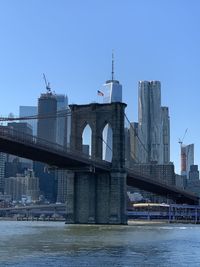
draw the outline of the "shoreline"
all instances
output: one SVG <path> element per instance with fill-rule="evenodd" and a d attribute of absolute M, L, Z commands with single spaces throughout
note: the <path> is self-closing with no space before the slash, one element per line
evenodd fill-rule
<path fill-rule="evenodd" d="M 35 219 L 27 218 L 29 219 L 25 218 L 20 218 L 4 217 L 0 217 L 0 221 L 17 221 L 19 222 L 24 221 L 22 222 L 27 221 L 31 222 L 29 221 L 36 222 L 44 222 L 44 221 L 48 222 L 52 221 L 50 222 L 65 222 L 65 220 L 61 219 Z"/>
<path fill-rule="evenodd" d="M 194 221 L 183 221 L 185 220 L 170 221 L 166 219 L 167 220 L 147 220 L 133 219 L 129 219 L 127 222 L 127 226 L 139 226 L 152 225 L 177 224 L 192 224 L 199 225 L 200 223 L 199 221 L 195 223 Z M 26 219 L 7 217 L 0 217 L 0 222 L 3 221 L 10 221 L 23 222 L 27 221 L 32 222 L 61 222 L 65 224 L 65 220 L 53 219 L 49 220 L 49 219 L 44 220 L 42 219 L 35 220 L 29 219 L 28 220 Z M 96 225 L 100 225 L 98 224 L 79 224 L 82 225 L 89 225 L 93 226 Z M 77 224 L 72 224 L 75 225 L 79 225 Z M 108 224 L 106 225 L 110 225 L 112 224 Z M 105 225 L 107 224 L 102 224 Z M 121 225 L 124 226 L 126 225 Z"/>

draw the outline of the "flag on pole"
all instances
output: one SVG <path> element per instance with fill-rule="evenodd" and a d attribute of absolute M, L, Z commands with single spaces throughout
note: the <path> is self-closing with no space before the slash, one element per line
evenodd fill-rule
<path fill-rule="evenodd" d="M 100 96 L 104 96 L 104 93 L 99 90 L 98 89 L 97 94 Z"/>

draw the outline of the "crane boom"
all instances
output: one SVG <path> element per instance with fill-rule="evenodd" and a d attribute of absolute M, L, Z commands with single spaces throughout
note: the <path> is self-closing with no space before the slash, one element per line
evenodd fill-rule
<path fill-rule="evenodd" d="M 183 141 L 187 133 L 188 129 L 187 127 L 182 138 L 181 140 L 180 137 L 178 142 L 182 147 Z"/>
<path fill-rule="evenodd" d="M 184 135 L 182 139 L 182 143 L 186 135 L 188 128 L 187 128 L 184 133 Z"/>
<path fill-rule="evenodd" d="M 45 75 L 43 72 L 43 78 L 45 82 L 47 92 L 49 92 L 50 94 L 51 90 L 50 85 L 49 81 L 48 83 Z"/>
<path fill-rule="evenodd" d="M 43 72 L 43 78 L 45 82 L 46 88 L 48 86 L 45 74 Z"/>

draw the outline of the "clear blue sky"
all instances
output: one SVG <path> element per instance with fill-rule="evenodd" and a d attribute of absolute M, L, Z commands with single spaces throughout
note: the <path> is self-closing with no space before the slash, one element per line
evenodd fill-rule
<path fill-rule="evenodd" d="M 45 89 L 41 73 L 45 72 L 53 89 L 58 93 L 67 93 L 70 103 L 88 103 L 99 100 L 96 91 L 102 88 L 102 84 L 111 77 L 111 53 L 113 48 L 115 52 L 115 76 L 123 86 L 123 100 L 128 104 L 127 113 L 131 121 L 137 121 L 137 110 L 138 92 L 137 85 L 139 80 L 160 80 L 162 85 L 162 105 L 169 106 L 171 123 L 171 160 L 175 163 L 177 173 L 179 169 L 179 149 L 178 138 L 182 138 L 186 127 L 188 132 L 184 140 L 186 144 L 195 142 L 195 163 L 200 164 L 200 125 L 199 121 L 200 91 L 200 0 L 80 0 L 0 0 L 0 86 L 1 90 L 0 109 L 0 115 L 8 115 L 9 111 L 18 114 L 18 105 L 36 105 L 41 92 Z"/>

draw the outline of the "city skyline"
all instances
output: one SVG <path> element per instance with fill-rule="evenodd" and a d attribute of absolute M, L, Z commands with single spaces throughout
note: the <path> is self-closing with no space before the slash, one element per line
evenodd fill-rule
<path fill-rule="evenodd" d="M 111 78 L 111 53 L 113 48 L 115 55 L 115 77 L 123 85 L 123 101 L 128 104 L 126 113 L 131 121 L 137 121 L 137 85 L 139 80 L 159 80 L 162 84 L 162 98 L 164 106 L 168 106 L 170 111 L 171 137 L 171 159 L 175 164 L 177 173 L 180 173 L 180 148 L 177 140 L 182 137 L 187 127 L 188 131 L 184 141 L 185 144 L 195 143 L 195 164 L 200 164 L 200 142 L 197 134 L 200 129 L 198 122 L 198 75 L 200 67 L 199 53 L 200 39 L 198 32 L 198 26 L 200 22 L 199 13 L 200 1 L 176 0 L 172 2 L 155 0 L 129 1 L 124 2 L 108 1 L 95 2 L 91 1 L 74 1 L 70 3 L 62 0 L 57 3 L 53 1 L 37 1 L 1 1 L 0 8 L 1 37 L 3 41 L 0 45 L 1 62 L 0 67 L 0 85 L 2 89 L 1 107 L 0 114 L 5 115 L 11 112 L 17 114 L 20 105 L 26 105 L 35 106 L 40 93 L 46 89 L 42 76 L 42 72 L 46 74 L 51 84 L 51 88 L 60 94 L 67 94 L 71 103 L 90 103 L 94 101 L 101 102 L 103 98 L 97 97 L 97 90 L 102 90 L 104 81 Z"/>
<path fill-rule="evenodd" d="M 76 267 L 93 266 L 97 267 L 124 266 L 199 266 L 200 260 L 199 250 L 200 220 L 200 141 L 199 137 L 200 127 L 198 112 L 200 93 L 199 87 L 200 59 L 200 0 L 72 0 L 0 0 L 0 89 L 1 93 L 0 104 L 0 144 L 1 148 L 0 157 L 0 266 L 65 266 Z"/>

